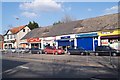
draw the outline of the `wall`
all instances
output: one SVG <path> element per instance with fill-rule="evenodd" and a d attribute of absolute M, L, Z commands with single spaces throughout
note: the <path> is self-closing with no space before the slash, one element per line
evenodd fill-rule
<path fill-rule="evenodd" d="M 16 34 L 16 46 L 19 47 L 20 47 L 20 44 L 21 40 L 20 39 L 24 37 L 27 33 L 31 31 L 27 26 L 24 28 L 25 30 L 25 32 L 23 32 L 23 28 L 21 31 Z"/>

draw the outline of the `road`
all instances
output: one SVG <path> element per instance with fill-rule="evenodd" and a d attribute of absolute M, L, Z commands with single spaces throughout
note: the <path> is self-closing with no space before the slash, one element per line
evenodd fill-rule
<path fill-rule="evenodd" d="M 32 58 L 28 58 L 9 57 L 11 56 L 4 57 L 3 55 L 2 64 L 2 77 L 5 78 L 97 78 L 95 79 L 104 78 L 118 78 L 118 57 L 112 57 L 110 63 L 110 58 L 107 56 L 99 57 L 101 56 L 86 56 L 68 55 L 40 55 L 36 54 L 34 55 L 30 55 L 28 56 Z"/>

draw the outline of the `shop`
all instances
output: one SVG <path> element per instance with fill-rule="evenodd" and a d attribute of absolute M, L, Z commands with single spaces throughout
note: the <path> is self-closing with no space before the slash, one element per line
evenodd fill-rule
<path fill-rule="evenodd" d="M 20 47 L 23 48 L 29 48 L 29 43 L 28 45 L 27 39 L 24 39 L 20 41 Z"/>
<path fill-rule="evenodd" d="M 59 36 L 59 39 L 56 40 L 58 47 L 62 47 L 64 49 L 67 47 L 73 47 L 73 49 L 75 45 L 74 44 L 75 39 L 74 41 L 75 35 L 67 35 L 65 36 Z"/>
<path fill-rule="evenodd" d="M 98 34 L 100 37 L 101 45 L 111 46 L 111 47 L 115 48 L 119 46 L 118 44 L 120 43 L 120 29 L 116 29 L 118 30 L 106 30 L 98 32 Z"/>
<path fill-rule="evenodd" d="M 37 38 L 29 38 L 28 40 L 27 38 L 28 45 L 29 43 L 29 48 L 39 48 L 40 50 L 41 46 L 41 39 Z"/>
<path fill-rule="evenodd" d="M 56 37 L 45 37 L 47 38 L 43 38 L 42 41 L 43 45 L 43 49 L 47 46 L 55 46 L 56 44 L 55 43 Z"/>
<path fill-rule="evenodd" d="M 96 46 L 98 46 L 98 36 L 96 32 L 92 33 L 86 33 L 78 34 L 76 35 L 77 43 L 77 48 L 82 48 L 86 50 L 93 50 L 94 51 Z"/>

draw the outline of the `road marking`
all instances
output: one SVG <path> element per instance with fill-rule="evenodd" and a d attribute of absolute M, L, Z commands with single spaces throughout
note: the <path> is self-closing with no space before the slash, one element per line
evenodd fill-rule
<path fill-rule="evenodd" d="M 12 71 L 7 74 L 12 74 L 16 72 L 18 70 L 12 70 Z"/>
<path fill-rule="evenodd" d="M 23 66 L 18 66 L 21 68 L 25 69 L 29 69 L 29 67 Z"/>
<path fill-rule="evenodd" d="M 11 69 L 4 71 L 4 73 L 6 73 L 12 71 L 12 69 Z"/>

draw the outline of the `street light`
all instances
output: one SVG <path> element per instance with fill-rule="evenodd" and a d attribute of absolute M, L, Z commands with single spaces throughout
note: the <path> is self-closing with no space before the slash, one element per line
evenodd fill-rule
<path fill-rule="evenodd" d="M 19 56 L 19 32 L 18 35 L 18 40 L 16 41 L 18 41 L 17 45 L 18 51 L 18 58 Z M 17 22 L 19 19 L 17 16 L 16 18 Z M 18 32 L 19 30 L 19 25 L 18 27 Z M 16 38 L 17 38 L 17 37 L 16 36 Z"/>

